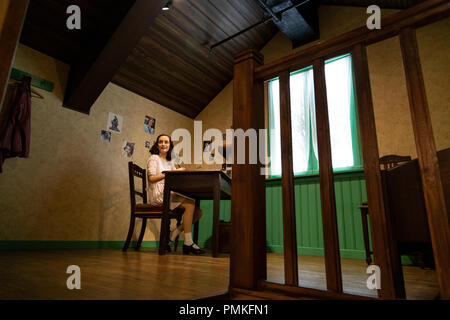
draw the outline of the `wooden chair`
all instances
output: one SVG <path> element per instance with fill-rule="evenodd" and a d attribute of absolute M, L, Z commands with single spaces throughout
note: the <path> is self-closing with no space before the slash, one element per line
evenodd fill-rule
<path fill-rule="evenodd" d="M 154 206 L 147 203 L 147 182 L 146 170 L 141 168 L 132 162 L 128 162 L 129 174 L 130 194 L 131 212 L 131 216 L 129 229 L 125 244 L 122 250 L 125 251 L 128 249 L 134 230 L 135 222 L 136 218 L 142 218 L 142 225 L 140 234 L 136 245 L 135 250 L 139 250 L 145 233 L 147 219 L 162 219 L 162 206 Z M 185 210 L 181 208 L 177 208 L 174 210 L 169 212 L 169 219 L 177 219 L 177 226 L 180 225 L 182 216 Z M 134 176 L 142 180 L 142 191 L 137 191 L 135 187 Z M 136 203 L 136 195 L 141 196 L 143 203 Z M 174 246 L 174 250 L 176 251 L 178 244 L 178 238 L 177 236 Z M 167 230 L 162 230 L 160 231 L 169 233 L 170 223 Z M 165 244 L 160 244 L 161 245 L 167 245 Z"/>
<path fill-rule="evenodd" d="M 411 161 L 411 157 L 409 156 L 388 155 L 387 155 L 385 156 L 384 156 L 379 159 L 380 165 L 384 166 L 383 167 L 383 170 L 387 170 L 395 167 L 399 165 L 399 163 L 410 161 Z"/>
<path fill-rule="evenodd" d="M 366 201 L 356 208 L 359 208 L 361 212 L 363 235 L 364 243 L 365 247 L 366 259 L 367 264 L 370 265 L 372 261 L 371 254 L 372 256 L 373 252 L 370 248 L 369 236 L 368 227 L 368 222 L 367 217 L 369 212 L 368 209 L 368 204 Z M 383 166 L 383 170 L 387 170 L 396 167 L 401 163 L 411 161 L 411 156 L 387 155 L 379 158 L 380 165 Z"/>

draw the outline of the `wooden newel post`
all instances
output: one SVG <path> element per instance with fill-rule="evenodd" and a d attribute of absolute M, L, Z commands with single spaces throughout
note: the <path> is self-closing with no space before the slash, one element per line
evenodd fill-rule
<path fill-rule="evenodd" d="M 368 201 L 369 209 L 371 230 L 375 264 L 379 266 L 381 270 L 381 287 L 378 294 L 384 299 L 388 299 L 405 298 L 405 289 L 403 283 L 403 277 L 400 258 L 397 251 L 397 247 L 392 237 L 391 229 L 385 208 L 380 167 L 374 111 L 373 107 L 367 56 L 365 47 L 360 44 L 353 46 L 352 55 L 354 71 L 354 79 L 360 129 Z"/>
<path fill-rule="evenodd" d="M 440 294 L 443 299 L 450 299 L 450 224 L 443 187 L 432 127 L 431 119 L 427 100 L 415 30 L 407 28 L 400 31 L 400 41 L 411 113 L 414 133 L 423 188 L 428 221 L 436 266 L 437 278 L 440 289 Z"/>
<path fill-rule="evenodd" d="M 236 140 L 234 143 L 234 157 L 232 187 L 231 220 L 232 221 L 231 234 L 230 277 L 230 288 L 256 289 L 259 280 L 266 280 L 266 212 L 265 189 L 265 176 L 261 174 L 261 163 L 249 164 L 249 139 L 245 139 L 245 164 L 236 163 L 238 153 Z M 257 50 L 249 49 L 235 55 L 233 97 L 233 130 L 242 129 L 246 131 L 251 128 L 257 131 L 264 128 L 264 89 L 262 81 L 256 84 L 254 74 L 255 68 L 263 63 L 263 57 Z"/>

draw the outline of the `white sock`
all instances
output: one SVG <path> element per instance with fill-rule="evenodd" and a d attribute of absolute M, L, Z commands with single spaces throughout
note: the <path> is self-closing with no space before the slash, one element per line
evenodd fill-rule
<path fill-rule="evenodd" d="M 193 242 L 192 237 L 192 233 L 185 233 L 185 236 L 184 245 L 190 246 L 192 245 L 194 249 L 201 249 L 194 243 Z"/>
<path fill-rule="evenodd" d="M 190 231 L 189 233 L 185 233 L 185 237 L 184 244 L 188 246 L 191 246 L 193 243 L 192 237 L 192 233 Z"/>
<path fill-rule="evenodd" d="M 172 231 L 170 237 L 170 241 L 175 241 L 176 237 L 182 232 L 177 228 L 176 229 Z"/>

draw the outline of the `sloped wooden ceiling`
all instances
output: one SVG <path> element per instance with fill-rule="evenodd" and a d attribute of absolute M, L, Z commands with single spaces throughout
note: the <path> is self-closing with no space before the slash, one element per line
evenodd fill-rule
<path fill-rule="evenodd" d="M 192 118 L 201 112 L 208 104 L 225 86 L 232 79 L 234 54 L 249 47 L 262 48 L 278 30 L 273 24 L 263 24 L 209 51 L 212 45 L 262 20 L 264 12 L 254 0 L 174 0 L 171 9 L 167 11 L 162 11 L 155 21 L 118 71 L 112 81 L 119 85 Z"/>
<path fill-rule="evenodd" d="M 127 53 L 123 58 L 116 58 L 117 65 L 109 67 L 111 75 L 93 76 L 91 82 L 85 80 L 84 88 L 88 88 L 97 81 L 103 81 L 104 87 L 109 81 L 192 118 L 196 117 L 208 104 L 232 79 L 233 71 L 233 57 L 237 52 L 252 47 L 260 49 L 279 31 L 273 22 L 263 24 L 211 50 L 212 45 L 247 28 L 267 16 L 257 0 L 173 0 L 170 10 L 153 12 L 157 17 L 142 30 L 143 36 L 128 42 Z M 122 0 L 118 1 L 106 0 L 31 0 L 20 42 L 72 66 L 69 84 L 84 80 L 83 74 L 71 76 L 79 69 L 80 58 L 91 55 L 95 57 L 106 45 L 113 35 L 117 35 L 117 30 L 124 30 L 122 22 L 126 20 L 128 26 L 132 23 L 133 15 L 129 15 L 133 7 L 136 17 L 137 4 L 148 7 L 158 0 Z M 420 0 L 317 0 L 319 4 L 328 5 L 364 6 L 376 4 L 383 8 L 404 9 L 424 1 Z M 87 95 L 81 91 L 70 106 L 66 105 L 67 95 L 72 90 L 66 92 L 65 106 L 88 114 L 90 109 L 102 90 L 98 89 L 89 99 L 83 97 Z M 73 3 L 81 7 L 82 30 L 70 30 L 66 29 L 67 7 Z M 99 60 L 93 59 L 96 67 L 105 65 Z M 115 56 L 110 44 L 108 51 L 109 56 Z M 274 2 L 263 0 L 266 4 Z"/>

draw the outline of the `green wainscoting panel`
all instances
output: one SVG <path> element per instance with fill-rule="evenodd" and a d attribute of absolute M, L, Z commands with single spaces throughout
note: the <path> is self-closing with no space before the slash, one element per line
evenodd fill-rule
<path fill-rule="evenodd" d="M 213 200 L 204 200 L 200 202 L 200 207 L 203 211 L 203 215 L 199 222 L 199 237 L 198 242 L 199 246 L 207 248 L 211 248 L 212 233 L 213 211 Z M 231 220 L 231 200 L 221 200 L 220 205 L 220 220 L 229 221 Z"/>
<path fill-rule="evenodd" d="M 365 255 L 360 210 L 356 207 L 366 200 L 364 173 L 359 171 L 352 173 L 338 173 L 334 175 L 335 183 L 336 206 L 337 212 L 339 241 L 341 257 L 346 258 L 364 259 Z M 305 177 L 295 177 L 294 184 L 298 254 L 323 255 L 324 251 L 319 180 L 319 176 L 307 176 Z M 267 244 L 272 252 L 283 253 L 283 245 L 281 180 L 274 180 L 266 182 L 267 214 Z"/>

